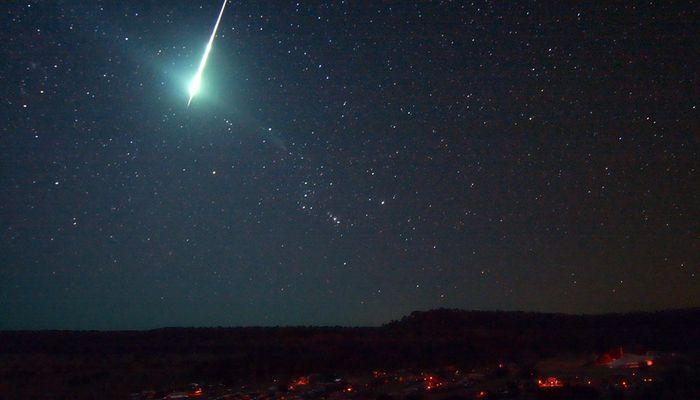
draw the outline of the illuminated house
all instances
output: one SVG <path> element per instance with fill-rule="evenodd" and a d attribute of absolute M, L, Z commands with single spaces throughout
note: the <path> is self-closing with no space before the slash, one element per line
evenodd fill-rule
<path fill-rule="evenodd" d="M 559 388 L 564 386 L 564 385 L 563 381 L 556 377 L 548 377 L 545 379 L 539 379 L 537 380 L 537 384 L 539 388 Z"/>
<path fill-rule="evenodd" d="M 642 355 L 630 353 L 624 354 L 621 347 L 612 351 L 605 353 L 597 358 L 596 363 L 597 365 L 606 366 L 612 368 L 630 368 L 649 367 L 654 364 L 654 356 L 649 354 Z"/>

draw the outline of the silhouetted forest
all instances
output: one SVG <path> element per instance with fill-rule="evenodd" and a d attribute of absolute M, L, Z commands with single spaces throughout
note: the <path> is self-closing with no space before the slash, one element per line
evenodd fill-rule
<path fill-rule="evenodd" d="M 64 394 L 68 397 L 92 398 L 87 394 L 96 391 L 114 393 L 115 398 L 133 391 L 197 381 L 238 383 L 249 381 L 259 381 L 310 373 L 350 373 L 379 369 L 428 368 L 449 365 L 468 367 L 498 360 L 522 362 L 560 354 L 596 354 L 617 346 L 642 350 L 675 351 L 698 355 L 700 348 L 700 309 L 642 313 L 595 315 L 571 315 L 516 312 L 481 312 L 441 309 L 415 313 L 377 328 L 312 327 L 240 328 L 169 328 L 146 331 L 99 332 L 95 331 L 0 331 L 0 397 L 11 398 L 13 393 L 39 397 L 42 389 Z"/>

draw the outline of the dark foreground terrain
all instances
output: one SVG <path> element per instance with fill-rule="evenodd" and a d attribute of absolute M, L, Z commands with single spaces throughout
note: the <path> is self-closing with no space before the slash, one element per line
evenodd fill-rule
<path fill-rule="evenodd" d="M 473 312 L 453 310 L 418 312 L 378 328 L 303 327 L 287 328 L 177 328 L 122 332 L 22 331 L 0 332 L 0 399 L 105 399 L 154 398 L 303 398 L 415 398 L 455 399 L 478 398 L 597 398 L 700 399 L 700 309 L 662 312 L 584 316 L 512 312 Z M 600 356 L 624 347 L 624 353 L 642 355 L 627 366 L 614 367 Z"/>

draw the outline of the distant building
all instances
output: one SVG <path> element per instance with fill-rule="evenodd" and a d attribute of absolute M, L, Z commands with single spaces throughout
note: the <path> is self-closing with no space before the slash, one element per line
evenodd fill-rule
<path fill-rule="evenodd" d="M 596 365 L 605 366 L 612 368 L 631 368 L 648 367 L 654 365 L 654 356 L 650 353 L 644 354 L 624 353 L 621 346 L 619 348 L 612 350 L 601 355 L 596 359 Z"/>

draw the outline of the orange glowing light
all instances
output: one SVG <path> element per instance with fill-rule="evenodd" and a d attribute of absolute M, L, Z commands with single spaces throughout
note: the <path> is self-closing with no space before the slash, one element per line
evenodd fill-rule
<path fill-rule="evenodd" d="M 648 366 L 652 366 L 653 364 L 653 360 L 649 359 L 645 361 L 647 367 Z"/>
<path fill-rule="evenodd" d="M 438 377 L 431 375 L 427 375 L 423 377 L 424 383 L 424 385 L 425 389 L 429 391 L 437 388 L 443 385 L 440 381 Z"/>
<path fill-rule="evenodd" d="M 309 384 L 309 378 L 305 376 L 299 378 L 295 381 L 295 385 L 298 386 L 304 386 Z"/>
<path fill-rule="evenodd" d="M 544 380 L 542 379 L 538 379 L 537 381 L 538 387 L 543 388 L 548 388 L 563 387 L 564 385 L 562 381 L 555 377 L 549 377 Z"/>

